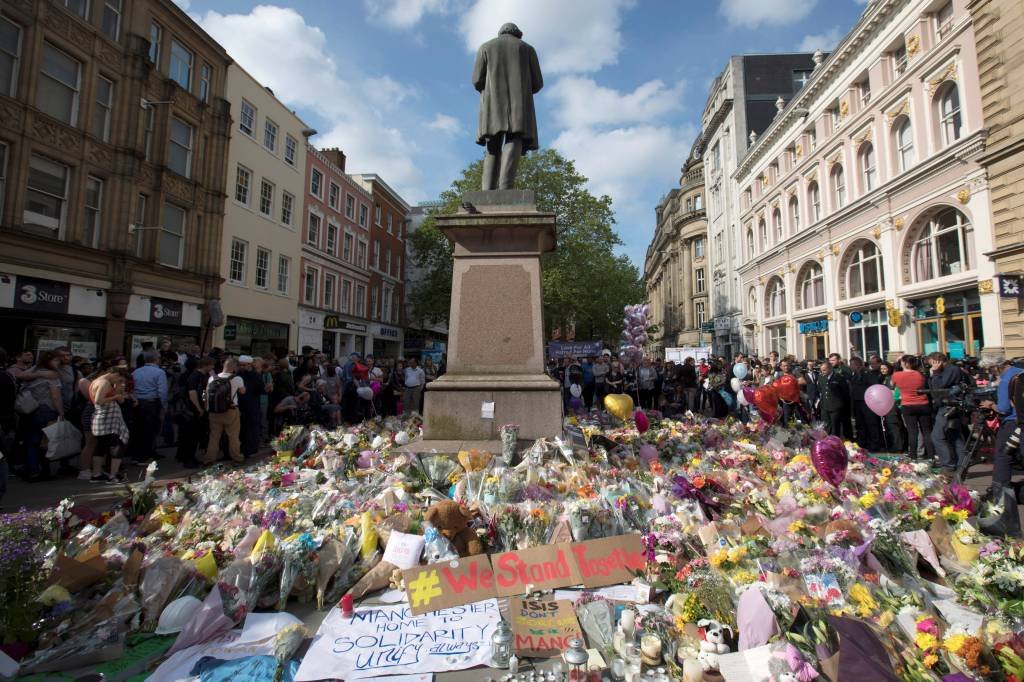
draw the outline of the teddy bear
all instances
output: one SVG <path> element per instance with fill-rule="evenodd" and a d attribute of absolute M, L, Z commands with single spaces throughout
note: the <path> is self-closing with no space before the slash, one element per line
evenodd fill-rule
<path fill-rule="evenodd" d="M 819 678 L 819 674 L 812 665 L 808 663 L 799 649 L 789 642 L 777 642 L 771 646 L 771 657 L 768 664 L 769 678 L 770 682 L 811 682 Z"/>
<path fill-rule="evenodd" d="M 441 500 L 431 505 L 425 513 L 424 520 L 439 530 L 444 536 L 450 540 L 461 557 L 471 556 L 484 553 L 484 545 L 477 535 L 469 526 L 474 517 L 474 513 L 452 500 Z"/>
<path fill-rule="evenodd" d="M 697 659 L 704 671 L 717 671 L 719 667 L 719 655 L 731 651 L 726 642 L 725 630 L 729 630 L 729 638 L 733 636 L 732 628 L 715 620 L 707 619 L 701 619 L 697 624 L 702 630 L 702 640 L 700 644 L 700 652 Z"/>

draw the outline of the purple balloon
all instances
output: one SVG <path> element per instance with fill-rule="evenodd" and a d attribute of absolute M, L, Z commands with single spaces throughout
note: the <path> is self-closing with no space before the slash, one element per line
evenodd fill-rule
<path fill-rule="evenodd" d="M 893 391 L 884 385 L 877 384 L 869 387 L 865 393 L 865 402 L 868 408 L 879 417 L 883 417 L 891 411 L 895 404 L 895 400 Z"/>
<path fill-rule="evenodd" d="M 755 389 L 750 386 L 744 386 L 742 390 L 744 397 L 748 404 L 754 404 L 754 399 Z"/>
<path fill-rule="evenodd" d="M 837 488 L 845 479 L 848 463 L 848 456 L 843 440 L 836 436 L 830 436 L 814 442 L 811 448 L 811 458 L 815 469 L 822 478 Z"/>

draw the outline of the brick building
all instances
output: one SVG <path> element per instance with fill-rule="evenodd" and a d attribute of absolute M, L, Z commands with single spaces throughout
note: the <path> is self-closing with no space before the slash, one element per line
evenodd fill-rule
<path fill-rule="evenodd" d="M 171 0 L 147 0 L 77 3 L 46 0 L 7 0 L 0 9 L 0 123 L 0 344 L 11 350 L 37 350 L 67 343 L 77 355 L 96 356 L 103 350 L 129 350 L 164 335 L 180 343 L 209 341 L 208 310 L 217 318 L 220 282 L 218 254 L 223 213 L 225 172 L 230 118 L 223 96 L 228 54 Z"/>

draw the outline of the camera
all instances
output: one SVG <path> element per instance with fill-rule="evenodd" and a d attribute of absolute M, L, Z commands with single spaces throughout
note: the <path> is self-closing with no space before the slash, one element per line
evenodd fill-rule
<path fill-rule="evenodd" d="M 969 413 L 977 410 L 982 402 L 996 399 L 996 388 L 971 388 L 966 383 L 946 389 L 919 389 L 918 394 L 930 396 L 935 404 L 944 409 L 945 417 L 952 417 L 958 412 Z"/>

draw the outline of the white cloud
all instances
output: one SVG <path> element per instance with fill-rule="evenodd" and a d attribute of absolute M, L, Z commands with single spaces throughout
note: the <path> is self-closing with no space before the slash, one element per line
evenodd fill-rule
<path fill-rule="evenodd" d="M 327 122 L 328 126 L 314 140 L 319 147 L 338 146 L 346 152 L 352 172 L 376 172 L 403 193 L 410 202 L 424 198 L 421 175 L 413 159 L 418 147 L 395 125 L 393 113 L 385 119 L 384 113 L 394 110 L 408 90 L 387 76 L 373 77 L 347 69 L 343 71 L 331 57 L 326 36 L 318 27 L 310 25 L 293 9 L 260 4 L 248 14 L 223 15 L 212 10 L 197 19 L 203 28 L 225 47 L 229 54 L 259 82 L 271 88 L 278 98 L 292 106 L 306 108 Z M 268 46 L 287 46 L 287 49 L 268 49 Z"/>
<path fill-rule="evenodd" d="M 184 11 L 189 11 L 191 4 L 191 0 L 174 0 L 175 4 L 176 4 Z"/>
<path fill-rule="evenodd" d="M 801 52 L 812 52 L 819 49 L 825 52 L 829 52 L 833 50 L 843 35 L 842 29 L 838 26 L 827 30 L 823 33 L 807 35 L 803 37 L 798 47 Z"/>
<path fill-rule="evenodd" d="M 523 32 L 525 40 L 536 47 L 541 57 L 541 68 L 544 73 L 579 73 L 596 71 L 606 65 L 615 63 L 622 46 L 622 37 L 620 31 L 622 11 L 633 5 L 634 0 L 478 0 L 462 16 L 458 25 L 468 51 L 473 52 L 484 42 L 496 36 L 501 25 L 513 21 Z"/>
<path fill-rule="evenodd" d="M 680 108 L 685 83 L 681 82 L 668 88 L 662 80 L 651 80 L 637 87 L 633 92 L 623 93 L 600 85 L 590 78 L 568 76 L 562 78 L 553 85 L 548 96 L 557 102 L 556 120 L 562 125 L 569 128 L 607 124 L 619 124 L 651 121 Z"/>
<path fill-rule="evenodd" d="M 456 118 L 446 114 L 438 113 L 433 120 L 426 124 L 427 128 L 441 132 L 447 135 L 453 136 L 459 132 L 462 128 L 459 122 Z"/>
<path fill-rule="evenodd" d="M 721 0 L 720 10 L 730 24 L 747 28 L 755 28 L 763 24 L 768 25 L 777 25 L 790 24 L 801 20 L 807 16 L 816 5 L 817 0 Z"/>
<path fill-rule="evenodd" d="M 364 0 L 364 6 L 371 19 L 379 21 L 392 28 L 405 30 L 414 26 L 428 13 L 445 13 L 449 7 L 449 0 Z"/>

